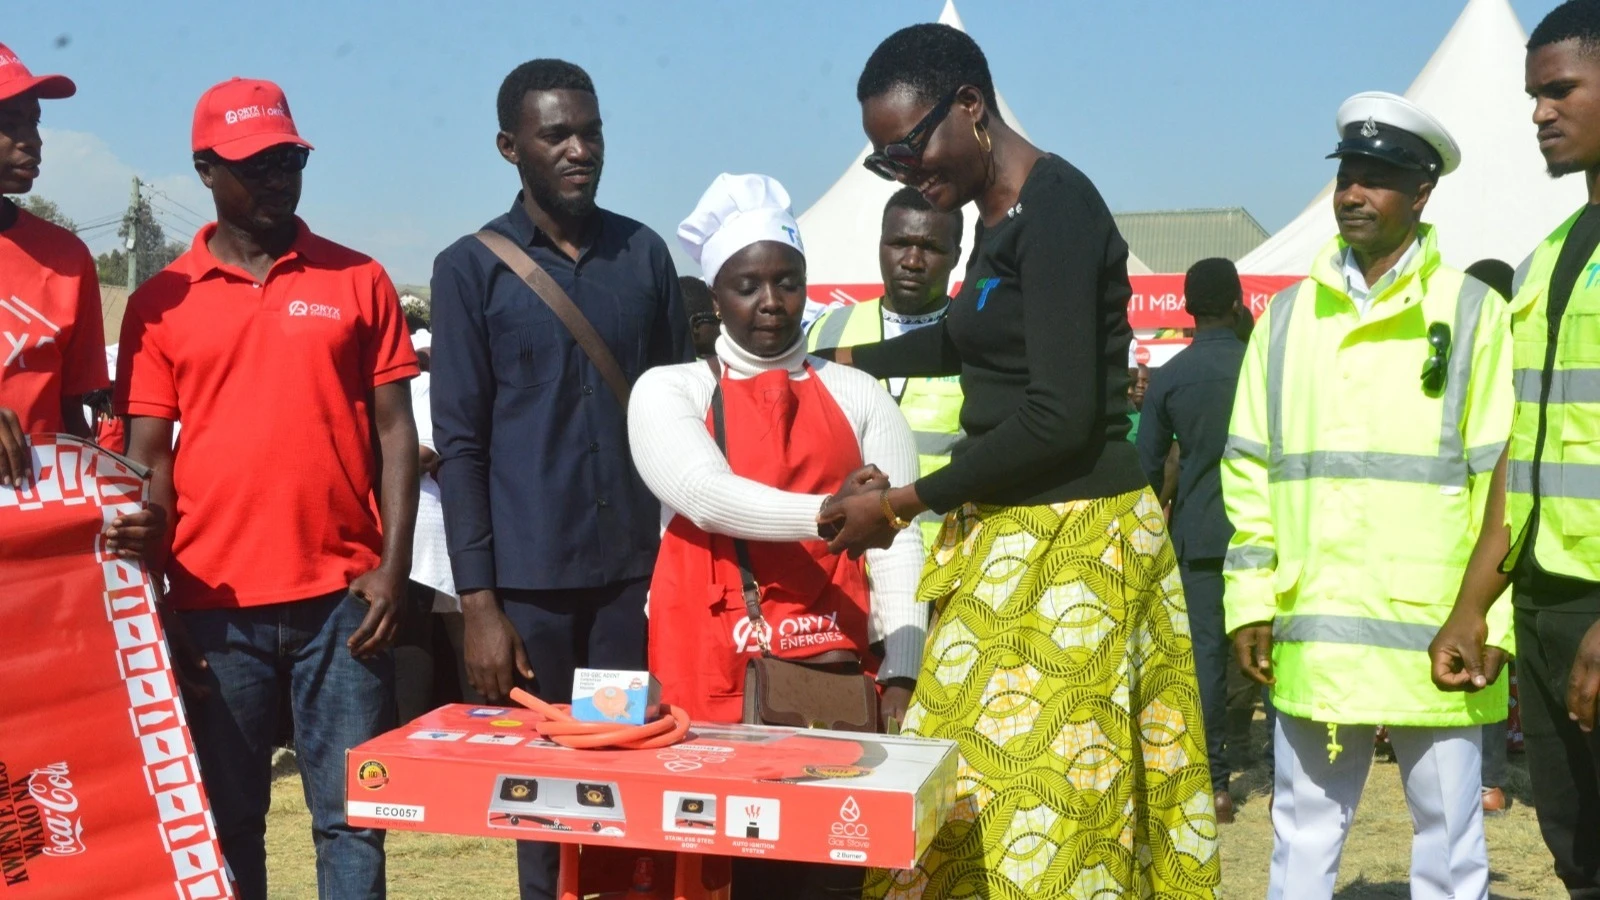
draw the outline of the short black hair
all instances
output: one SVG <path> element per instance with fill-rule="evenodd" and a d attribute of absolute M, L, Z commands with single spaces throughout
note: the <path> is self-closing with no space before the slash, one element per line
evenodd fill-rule
<path fill-rule="evenodd" d="M 1591 52 L 1600 51 L 1600 0 L 1569 0 L 1549 12 L 1532 32 L 1527 43 L 1527 51 L 1533 51 L 1545 46 L 1573 39 L 1577 40 L 1584 49 Z"/>
<path fill-rule="evenodd" d="M 1508 301 L 1513 297 L 1512 285 L 1515 275 L 1513 267 L 1503 260 L 1490 258 L 1476 261 L 1465 270 L 1466 274 L 1482 281 Z"/>
<path fill-rule="evenodd" d="M 896 209 L 939 212 L 917 188 L 908 185 L 902 187 L 893 194 L 884 207 L 883 220 L 886 220 L 890 211 Z M 964 213 L 958 208 L 952 212 L 943 214 L 954 218 L 956 237 L 956 246 L 960 245 L 964 231 Z"/>
<path fill-rule="evenodd" d="M 907 90 L 919 101 L 934 104 L 962 86 L 971 85 L 982 92 L 991 114 L 1001 120 L 989 67 L 982 51 L 969 35 L 953 27 L 937 23 L 924 23 L 903 28 L 882 41 L 868 59 L 858 80 L 857 99 L 862 102 L 897 89 Z"/>
<path fill-rule="evenodd" d="M 1242 288 L 1235 264 L 1226 258 L 1209 258 L 1198 261 L 1187 270 L 1184 283 L 1186 311 L 1194 318 L 1222 318 L 1242 300 Z"/>
<path fill-rule="evenodd" d="M 524 97 L 531 92 L 562 90 L 573 90 L 596 94 L 593 82 L 586 71 L 573 63 L 553 58 L 542 58 L 528 61 L 516 67 L 503 80 L 497 99 L 497 111 L 499 127 L 502 131 L 512 132 L 517 127 Z"/>
<path fill-rule="evenodd" d="M 680 276 L 679 285 L 686 314 L 691 317 L 701 313 L 713 313 L 714 309 L 710 289 L 702 279 L 691 276 Z"/>

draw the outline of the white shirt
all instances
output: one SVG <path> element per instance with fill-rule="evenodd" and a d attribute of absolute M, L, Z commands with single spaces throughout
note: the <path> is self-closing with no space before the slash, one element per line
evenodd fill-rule
<path fill-rule="evenodd" d="M 1369 312 L 1374 298 L 1390 286 L 1411 264 L 1418 252 L 1421 241 L 1414 239 L 1398 261 L 1370 287 L 1366 283 L 1365 275 L 1356 259 L 1354 248 L 1347 248 L 1344 255 L 1343 272 L 1347 287 L 1347 293 L 1356 304 L 1359 317 L 1364 318 Z"/>
<path fill-rule="evenodd" d="M 705 424 L 715 383 L 708 365 L 698 362 L 649 369 L 635 383 L 628 408 L 628 430 L 633 460 L 643 480 L 664 506 L 708 532 L 754 541 L 810 541 L 819 539 L 816 519 L 826 495 L 789 492 L 734 474 Z M 923 554 L 919 529 L 907 527 L 898 534 L 890 548 L 867 552 L 871 593 L 869 639 L 885 641 L 885 659 L 878 679 L 917 677 L 927 627 L 927 607 L 915 599 Z M 863 372 L 812 357 L 808 361 L 853 428 L 863 461 L 877 465 L 895 486 L 913 483 L 919 472 L 914 438 L 898 407 L 875 379 Z M 784 355 L 767 360 L 746 352 L 724 334 L 715 345 L 730 379 L 745 380 L 775 369 L 787 369 L 794 380 L 807 378 L 803 339 Z"/>
<path fill-rule="evenodd" d="M 436 596 L 434 612 L 460 612 L 460 602 L 457 597 L 445 541 L 444 521 L 438 483 L 430 474 L 422 473 L 420 480 L 421 492 L 418 503 L 414 533 L 411 580 L 433 588 L 445 596 Z M 428 372 L 422 372 L 410 381 L 413 412 L 420 443 L 432 449 L 434 445 L 430 403 L 430 377 Z"/>

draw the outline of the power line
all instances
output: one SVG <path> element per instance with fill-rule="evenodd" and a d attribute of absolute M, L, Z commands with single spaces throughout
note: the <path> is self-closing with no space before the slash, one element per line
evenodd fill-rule
<path fill-rule="evenodd" d="M 162 190 L 146 185 L 150 193 L 164 198 L 179 209 L 203 221 L 210 218 L 208 215 L 197 212 L 181 203 Z"/>
<path fill-rule="evenodd" d="M 153 213 L 159 213 L 163 215 L 169 216 L 183 224 L 190 230 L 196 230 L 204 226 L 203 224 L 195 222 L 188 217 L 168 208 L 151 203 L 150 207 Z"/>
<path fill-rule="evenodd" d="M 162 226 L 163 230 L 169 234 L 183 234 L 185 229 L 176 224 L 171 220 L 158 215 L 154 217 L 156 222 Z M 172 241 L 170 235 L 167 240 Z"/>
<path fill-rule="evenodd" d="M 195 228 L 202 227 L 202 223 L 196 222 L 188 215 L 181 213 L 162 204 L 151 203 L 151 209 L 155 211 L 159 211 L 191 226 Z"/>
<path fill-rule="evenodd" d="M 74 233 L 81 237 L 88 234 L 110 228 L 118 224 L 118 222 L 109 222 L 91 226 L 77 228 Z"/>
<path fill-rule="evenodd" d="M 120 224 L 124 218 L 123 214 L 119 213 L 111 216 L 105 216 L 96 218 L 85 223 L 76 224 L 73 230 L 76 234 L 115 224 Z"/>

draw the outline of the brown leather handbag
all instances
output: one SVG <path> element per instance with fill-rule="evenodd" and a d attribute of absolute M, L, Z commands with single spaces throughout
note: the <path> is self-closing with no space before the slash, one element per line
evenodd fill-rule
<path fill-rule="evenodd" d="M 743 723 L 748 724 L 811 728 L 872 733 L 879 729 L 879 697 L 875 683 L 863 670 L 860 658 L 850 651 L 835 650 L 800 659 L 781 659 L 771 655 L 770 631 L 761 614 L 761 591 L 752 567 L 747 542 L 733 539 L 745 606 L 761 655 L 748 661 L 745 678 Z M 722 372 L 716 359 L 707 359 L 715 383 L 711 404 L 714 432 L 718 447 L 726 454 L 726 434 L 720 382 Z"/>

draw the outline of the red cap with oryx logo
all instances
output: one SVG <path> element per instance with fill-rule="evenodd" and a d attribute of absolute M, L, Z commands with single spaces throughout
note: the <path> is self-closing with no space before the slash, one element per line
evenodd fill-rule
<path fill-rule="evenodd" d="M 209 88 L 199 100 L 195 111 L 192 136 L 192 152 L 211 150 L 226 160 L 239 161 L 274 146 L 289 145 L 312 149 L 312 145 L 299 136 L 282 89 L 270 81 L 234 78 Z"/>
<path fill-rule="evenodd" d="M 8 100 L 30 91 L 40 99 L 63 99 L 73 96 L 77 90 L 74 82 L 65 76 L 56 74 L 35 76 L 9 48 L 0 43 L 0 101 Z"/>

